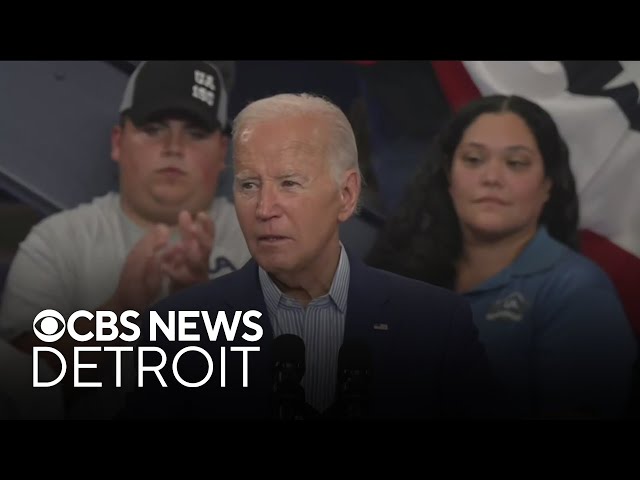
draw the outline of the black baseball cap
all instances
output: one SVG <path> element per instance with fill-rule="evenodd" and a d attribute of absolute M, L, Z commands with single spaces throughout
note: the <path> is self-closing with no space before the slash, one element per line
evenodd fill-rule
<path fill-rule="evenodd" d="M 212 63 L 205 61 L 142 61 L 130 77 L 125 90 L 119 112 L 125 114 L 137 125 L 141 125 L 163 112 L 183 112 L 198 119 L 207 128 L 212 131 L 218 130 L 228 131 L 228 94 L 221 71 Z"/>

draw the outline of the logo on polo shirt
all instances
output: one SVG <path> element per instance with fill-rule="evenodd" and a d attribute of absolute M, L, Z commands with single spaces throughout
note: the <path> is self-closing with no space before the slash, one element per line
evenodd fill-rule
<path fill-rule="evenodd" d="M 522 320 L 528 304 L 523 294 L 519 292 L 513 292 L 506 297 L 498 300 L 492 305 L 486 315 L 486 319 L 490 321 L 497 321 L 518 322 Z"/>

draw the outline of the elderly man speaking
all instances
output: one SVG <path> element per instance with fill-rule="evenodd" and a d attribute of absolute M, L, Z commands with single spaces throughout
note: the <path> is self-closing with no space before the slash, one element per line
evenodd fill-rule
<path fill-rule="evenodd" d="M 143 386 L 134 391 L 123 417 L 324 419 L 329 418 L 470 418 L 488 415 L 494 388 L 485 353 L 472 321 L 470 308 L 462 297 L 437 287 L 369 267 L 342 245 L 338 228 L 358 209 L 361 181 L 355 137 L 348 119 L 338 107 L 324 98 L 308 94 L 281 94 L 252 102 L 237 115 L 233 127 L 236 213 L 252 258 L 241 270 L 173 295 L 152 307 L 154 318 L 167 318 L 173 312 L 188 311 L 203 314 L 193 326 L 199 340 L 172 341 L 144 332 L 145 344 L 161 348 L 167 355 L 164 389 L 153 374 L 144 373 Z M 253 322 L 233 322 L 231 333 L 218 323 L 222 311 L 230 323 L 236 312 L 260 312 Z M 150 318 L 146 311 L 140 322 L 144 329 Z M 172 362 L 181 347 L 180 362 Z"/>

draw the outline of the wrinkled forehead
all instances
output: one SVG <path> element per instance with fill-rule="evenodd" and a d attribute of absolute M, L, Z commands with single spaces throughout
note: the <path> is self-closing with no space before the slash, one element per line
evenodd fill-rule
<path fill-rule="evenodd" d="M 328 125 L 326 119 L 318 115 L 284 115 L 286 116 L 258 119 L 254 118 L 239 126 L 240 129 L 235 136 L 235 142 L 240 146 L 262 141 L 266 137 L 285 141 L 290 138 L 311 143 L 317 142 L 322 143 L 326 142 L 326 137 L 328 130 Z"/>
<path fill-rule="evenodd" d="M 286 160 L 292 161 L 297 160 L 322 159 L 326 157 L 328 142 L 326 127 L 322 123 L 315 121 L 307 121 L 303 118 L 296 119 L 285 119 L 255 123 L 247 126 L 237 133 L 234 145 L 234 162 L 241 163 L 261 161 Z"/>
<path fill-rule="evenodd" d="M 265 152 L 248 148 L 244 151 L 234 155 L 234 168 L 236 177 L 242 177 L 251 176 L 269 178 L 275 178 L 293 175 L 302 175 L 315 177 L 329 170 L 329 163 L 319 147 L 305 143 L 298 143 L 292 142 L 284 145 L 279 149 Z"/>

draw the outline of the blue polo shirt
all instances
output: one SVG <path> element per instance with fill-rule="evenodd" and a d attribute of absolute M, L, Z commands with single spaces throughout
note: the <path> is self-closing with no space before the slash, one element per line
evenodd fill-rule
<path fill-rule="evenodd" d="M 465 295 L 471 304 L 475 322 L 502 390 L 498 405 L 505 415 L 523 417 L 572 414 L 577 411 L 592 412 L 599 416 L 612 417 L 623 415 L 630 396 L 632 369 L 636 356 L 637 343 L 616 292 L 609 278 L 596 264 L 552 238 L 542 226 L 530 243 L 512 264 Z"/>

